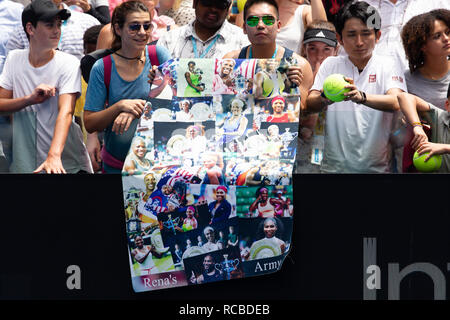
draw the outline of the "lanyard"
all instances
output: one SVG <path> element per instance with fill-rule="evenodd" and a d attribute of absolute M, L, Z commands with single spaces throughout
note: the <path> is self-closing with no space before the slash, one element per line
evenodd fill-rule
<path fill-rule="evenodd" d="M 271 58 L 271 59 L 275 59 L 277 54 L 278 48 L 278 47 L 277 45 L 274 53 L 272 57 Z M 252 59 L 252 48 L 250 45 L 249 56 L 249 57 L 247 58 Z"/>
<path fill-rule="evenodd" d="M 198 55 L 196 39 L 192 36 L 191 39 L 193 47 L 194 53 L 195 58 L 204 58 L 205 56 L 211 49 L 216 42 L 219 36 L 220 35 L 216 35 L 210 44 L 204 51 L 200 56 Z"/>
<path fill-rule="evenodd" d="M 64 28 L 67 24 L 67 21 L 69 20 L 64 20 L 61 27 L 61 32 L 60 37 L 57 48 L 60 50 L 61 50 L 61 44 L 63 33 L 63 26 Z"/>

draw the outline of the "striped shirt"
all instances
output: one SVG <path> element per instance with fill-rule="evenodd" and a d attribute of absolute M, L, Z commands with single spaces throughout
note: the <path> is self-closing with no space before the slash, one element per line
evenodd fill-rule
<path fill-rule="evenodd" d="M 198 55 L 204 58 L 221 58 L 227 53 L 234 50 L 238 50 L 250 44 L 247 37 L 243 32 L 242 29 L 232 24 L 225 20 L 221 28 L 211 37 L 205 41 L 202 41 L 197 35 L 194 28 L 194 21 L 182 27 L 174 29 L 162 35 L 157 44 L 166 47 L 173 58 L 195 58 L 193 40 L 195 41 Z M 205 55 L 201 56 L 205 51 L 207 51 Z M 213 42 L 213 46 L 209 47 Z"/>
<path fill-rule="evenodd" d="M 91 15 L 71 10 L 71 15 L 67 22 L 64 22 L 61 29 L 61 38 L 57 48 L 64 52 L 74 55 L 80 60 L 84 56 L 83 37 L 86 30 L 93 26 L 101 23 Z M 6 48 L 7 52 L 16 49 L 23 49 L 29 47 L 29 42 L 21 24 L 16 27 L 7 43 Z M 67 6 L 63 5 L 67 10 Z"/>

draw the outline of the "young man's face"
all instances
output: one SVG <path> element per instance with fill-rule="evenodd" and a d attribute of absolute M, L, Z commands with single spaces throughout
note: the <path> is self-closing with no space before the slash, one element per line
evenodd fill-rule
<path fill-rule="evenodd" d="M 225 20 L 228 14 L 228 8 L 222 8 L 218 7 L 218 4 L 222 5 L 224 1 L 198 0 L 194 0 L 194 5 L 196 15 L 196 19 L 200 24 L 203 28 L 212 29 L 216 29 L 221 27 Z"/>
<path fill-rule="evenodd" d="M 57 48 L 60 39 L 61 33 L 61 27 L 62 23 L 61 19 L 58 17 L 50 21 L 38 21 L 35 28 L 29 23 L 26 25 L 28 26 L 27 31 L 29 31 L 30 39 L 33 43 L 38 45 L 43 48 L 53 49 Z"/>
<path fill-rule="evenodd" d="M 336 55 L 337 51 L 335 47 L 330 46 L 323 42 L 319 41 L 313 41 L 306 44 L 306 57 L 314 72 L 316 66 L 321 64 L 327 57 Z"/>
<path fill-rule="evenodd" d="M 381 32 L 379 31 L 375 33 L 374 29 L 369 28 L 361 19 L 355 18 L 349 18 L 345 23 L 344 28 L 342 31 L 342 36 L 337 34 L 338 41 L 343 46 L 349 57 L 357 60 L 366 59 L 370 59 L 371 56 L 376 44 L 381 36 Z"/>
<path fill-rule="evenodd" d="M 248 9 L 244 24 L 244 33 L 248 35 L 249 42 L 254 45 L 260 45 L 271 44 L 275 42 L 277 34 L 281 27 L 281 23 L 277 16 L 276 8 L 266 3 L 257 3 Z M 248 17 L 258 17 L 259 19 L 257 26 L 252 27 L 247 24 Z M 275 22 L 271 25 L 266 25 L 261 18 L 265 16 L 275 18 Z"/>

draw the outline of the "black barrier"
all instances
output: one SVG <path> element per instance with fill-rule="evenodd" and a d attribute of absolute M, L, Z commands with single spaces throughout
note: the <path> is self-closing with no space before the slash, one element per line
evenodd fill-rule
<path fill-rule="evenodd" d="M 121 177 L 113 175 L 1 175 L 0 191 L 2 203 L 0 229 L 0 299 L 120 299 L 193 300 L 227 300 L 374 299 L 394 299 L 397 293 L 401 299 L 430 299 L 449 296 L 449 272 L 446 265 L 450 262 L 449 208 L 446 194 L 450 176 L 442 175 L 303 175 L 294 177 L 294 200 L 295 212 L 292 250 L 278 273 L 199 286 L 178 288 L 135 294 L 131 286 L 123 212 Z M 376 250 L 368 261 L 377 262 L 364 266 L 364 257 L 371 254 L 370 246 L 364 245 L 365 241 L 376 245 Z M 379 282 L 375 281 L 374 264 L 379 268 Z M 369 290 L 367 286 L 381 288 Z"/>

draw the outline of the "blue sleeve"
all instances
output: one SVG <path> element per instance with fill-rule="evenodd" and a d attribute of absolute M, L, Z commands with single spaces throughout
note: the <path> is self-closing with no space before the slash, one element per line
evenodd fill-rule
<path fill-rule="evenodd" d="M 169 51 L 164 47 L 159 45 L 156 45 L 156 52 L 158 60 L 160 65 L 172 58 L 170 55 Z"/>
<path fill-rule="evenodd" d="M 84 108 L 84 110 L 97 112 L 98 111 L 103 111 L 106 100 L 106 87 L 104 81 L 104 72 L 103 59 L 98 59 L 93 66 L 90 73 L 90 76 L 86 94 L 86 98 Z"/>

